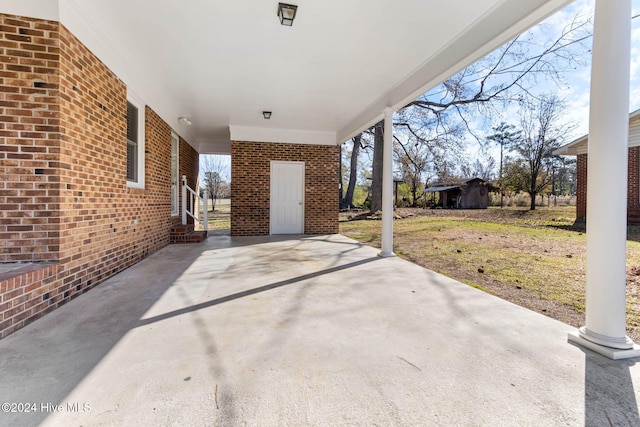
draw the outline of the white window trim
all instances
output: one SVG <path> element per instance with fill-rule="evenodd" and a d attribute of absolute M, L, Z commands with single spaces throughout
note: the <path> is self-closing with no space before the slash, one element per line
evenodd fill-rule
<path fill-rule="evenodd" d="M 137 181 L 131 181 L 127 179 L 126 182 L 128 188 L 132 188 L 145 189 L 145 115 L 145 105 L 140 98 L 128 90 L 127 95 L 127 101 L 134 105 L 138 110 L 138 138 L 137 173 Z"/>
<path fill-rule="evenodd" d="M 171 212 L 171 216 L 180 216 L 180 201 L 181 189 L 180 164 L 180 138 L 176 132 L 172 131 L 171 139 L 172 151 L 173 149 L 173 143 L 174 139 L 177 143 L 176 170 L 177 175 L 176 178 L 176 197 L 175 199 L 176 203 L 175 210 Z M 170 201 L 173 205 L 174 200 Z M 171 169 L 170 174 L 171 176 Z"/>

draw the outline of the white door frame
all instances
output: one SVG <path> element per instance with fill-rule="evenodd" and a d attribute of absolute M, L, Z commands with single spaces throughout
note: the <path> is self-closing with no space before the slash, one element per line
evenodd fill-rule
<path fill-rule="evenodd" d="M 300 229 L 290 233 L 283 233 L 278 230 L 277 234 L 304 234 L 305 206 L 305 162 L 299 161 L 278 161 L 272 160 L 270 163 L 270 216 L 269 220 L 270 230 L 270 234 L 274 234 L 274 221 L 276 217 L 274 213 L 276 208 L 274 194 L 275 170 L 278 165 L 295 165 L 301 168 L 300 202 L 299 200 L 300 208 Z"/>

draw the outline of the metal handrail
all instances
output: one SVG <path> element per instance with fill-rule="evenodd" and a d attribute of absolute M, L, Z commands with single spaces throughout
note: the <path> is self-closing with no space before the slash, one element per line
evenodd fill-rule
<path fill-rule="evenodd" d="M 192 189 L 187 184 L 187 180 L 186 175 L 182 175 L 182 224 L 186 226 L 188 216 L 200 223 L 206 232 L 208 229 L 208 191 L 205 187 L 203 191 L 203 197 L 200 197 L 198 193 Z M 200 219 L 199 208 L 204 204 L 203 215 L 203 220 Z M 196 200 L 198 203 L 198 207 L 196 211 Z"/>

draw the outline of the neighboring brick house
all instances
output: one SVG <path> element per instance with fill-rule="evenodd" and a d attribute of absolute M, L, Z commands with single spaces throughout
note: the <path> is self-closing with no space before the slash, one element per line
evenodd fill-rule
<path fill-rule="evenodd" d="M 629 115 L 629 141 L 628 164 L 627 209 L 627 220 L 629 225 L 640 225 L 640 110 L 636 110 Z M 576 194 L 576 220 L 581 221 L 586 220 L 587 208 L 587 179 L 588 135 L 586 135 L 554 151 L 554 154 L 558 155 L 577 156 Z M 606 203 L 606 195 L 592 195 L 593 198 L 601 198 L 603 203 Z"/>
<path fill-rule="evenodd" d="M 0 260 L 4 263 L 26 263 L 22 267 L 0 274 L 0 338 L 4 337 L 168 244 L 171 225 L 180 221 L 171 194 L 171 170 L 172 146 L 179 151 L 179 175 L 186 175 L 190 186 L 196 186 L 198 174 L 198 153 L 148 106 L 138 101 L 137 128 L 141 134 L 136 165 L 127 162 L 128 100 L 134 99 L 124 83 L 60 23 L 0 14 L 0 174 Z"/>

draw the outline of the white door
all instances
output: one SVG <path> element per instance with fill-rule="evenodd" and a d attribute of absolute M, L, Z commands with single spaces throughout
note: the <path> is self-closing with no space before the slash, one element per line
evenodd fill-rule
<path fill-rule="evenodd" d="M 270 188 L 270 234 L 304 234 L 304 174 L 305 166 L 304 162 L 295 162 L 271 161 Z"/>

